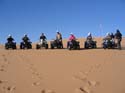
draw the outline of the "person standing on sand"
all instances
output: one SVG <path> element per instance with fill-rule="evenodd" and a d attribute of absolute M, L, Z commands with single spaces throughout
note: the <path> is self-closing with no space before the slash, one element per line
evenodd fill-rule
<path fill-rule="evenodd" d="M 115 34 L 115 38 L 118 39 L 120 39 L 120 43 L 122 40 L 122 35 L 120 31 L 118 30 L 120 29 L 117 29 Z"/>
<path fill-rule="evenodd" d="M 117 29 L 115 34 L 115 38 L 117 41 L 117 45 L 119 46 L 117 46 L 120 50 L 121 48 L 122 35 L 119 29 Z"/>

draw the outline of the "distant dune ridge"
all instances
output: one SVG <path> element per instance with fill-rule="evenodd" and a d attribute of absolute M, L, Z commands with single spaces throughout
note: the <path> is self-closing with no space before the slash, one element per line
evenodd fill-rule
<path fill-rule="evenodd" d="M 79 50 L 71 51 L 64 49 L 57 49 L 53 50 L 49 49 L 47 50 L 43 49 L 39 50 L 33 49 L 29 50 L 5 50 L 3 46 L 0 46 L 0 93 L 125 93 L 125 73 L 124 75 L 125 67 L 125 37 L 122 42 L 122 50 L 112 49 L 107 50 L 101 49 Z M 102 39 L 100 38 L 95 38 L 96 42 L 97 40 L 98 47 L 101 47 Z M 79 39 L 81 48 L 83 48 L 83 43 L 85 39 Z M 64 47 L 66 47 L 66 44 L 67 40 L 64 40 Z M 33 44 L 34 49 L 36 44 Z"/>

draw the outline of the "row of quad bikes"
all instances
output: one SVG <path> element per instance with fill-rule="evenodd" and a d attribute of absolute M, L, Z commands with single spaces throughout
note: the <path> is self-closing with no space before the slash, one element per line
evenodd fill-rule
<path fill-rule="evenodd" d="M 116 49 L 121 49 L 121 39 L 117 39 L 113 40 L 106 40 L 104 43 L 103 41 L 103 45 L 102 43 L 104 49 L 113 49 L 118 48 Z"/>
<path fill-rule="evenodd" d="M 120 40 L 118 40 L 115 42 L 110 40 L 108 41 L 104 41 L 102 44 L 103 48 L 106 49 L 115 49 L 116 48 L 121 49 L 121 47 Z M 62 41 L 58 40 L 52 40 L 50 43 L 50 48 L 53 49 L 57 48 L 58 49 L 63 49 L 63 45 Z M 80 42 L 76 40 L 74 40 L 68 43 L 70 44 L 67 46 L 67 49 L 72 50 L 79 50 L 80 48 L 80 43 L 79 45 Z M 91 49 L 89 48 L 93 49 L 97 48 L 97 42 L 95 41 L 85 41 L 84 46 L 85 49 Z M 21 42 L 20 45 L 20 49 L 32 49 L 32 43 L 30 42 Z M 43 42 L 42 43 L 40 42 L 36 44 L 36 49 L 42 49 L 43 48 L 48 49 L 48 45 L 47 41 Z M 16 44 L 15 42 L 7 42 L 5 45 L 5 49 L 17 49 Z"/>
<path fill-rule="evenodd" d="M 31 42 L 21 42 L 20 45 L 20 49 L 32 49 L 32 45 Z M 16 44 L 15 42 L 9 42 L 5 43 L 5 49 L 17 49 Z"/>

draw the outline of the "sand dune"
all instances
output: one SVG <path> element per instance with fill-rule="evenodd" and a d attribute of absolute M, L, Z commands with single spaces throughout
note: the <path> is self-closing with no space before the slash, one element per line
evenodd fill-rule
<path fill-rule="evenodd" d="M 2 45 L 0 51 L 0 93 L 125 93 L 125 73 L 124 75 L 125 67 L 125 48 L 124 50 L 125 42 L 125 38 L 122 43 L 123 49 L 121 50 L 105 50 L 101 49 L 81 50 L 77 50 L 71 51 L 64 49 L 58 50 L 60 49 L 50 50 L 52 49 L 44 50 L 38 50 L 34 49 L 30 50 L 5 50 Z M 101 47 L 101 39 L 97 38 L 94 39 L 98 41 L 98 46 Z M 81 47 L 82 49 L 83 45 L 83 39 L 79 39 Z M 66 41 L 64 41 L 64 46 L 66 46 Z M 34 47 L 35 49 L 35 44 Z"/>

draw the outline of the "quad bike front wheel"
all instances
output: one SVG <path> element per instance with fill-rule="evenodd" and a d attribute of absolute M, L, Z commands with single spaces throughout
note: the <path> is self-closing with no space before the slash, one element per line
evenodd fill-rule
<path fill-rule="evenodd" d="M 36 49 L 40 49 L 40 47 L 37 43 L 36 48 Z"/>
<path fill-rule="evenodd" d="M 48 44 L 46 44 L 45 47 L 45 49 L 48 49 Z"/>

